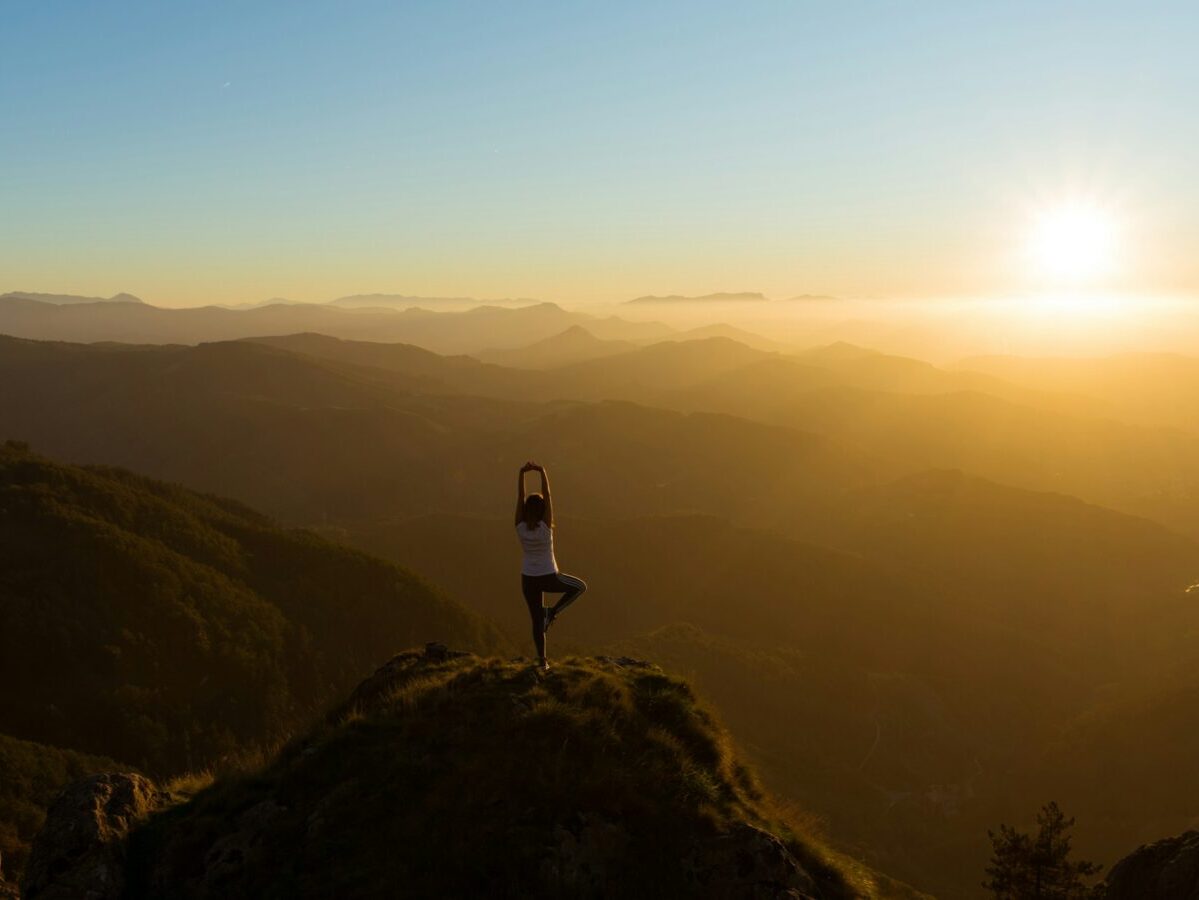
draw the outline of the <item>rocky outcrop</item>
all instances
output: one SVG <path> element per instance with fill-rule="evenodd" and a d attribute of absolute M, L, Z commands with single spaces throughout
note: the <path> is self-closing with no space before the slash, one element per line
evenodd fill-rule
<path fill-rule="evenodd" d="M 696 887 L 696 895 L 717 900 L 810 900 L 817 890 L 812 878 L 779 839 L 772 834 L 748 824 L 738 824 L 727 833 L 702 842 L 684 862 Z"/>
<path fill-rule="evenodd" d="M 694 897 L 712 900 L 873 900 L 910 894 L 858 891 L 850 874 L 808 841 L 776 838 L 771 806 L 747 769 L 736 758 L 727 734 L 686 684 L 645 661 L 627 657 L 565 658 L 544 676 L 525 659 L 482 658 L 432 644 L 395 656 L 364 681 L 345 704 L 286 745 L 253 777 L 233 779 L 193 800 L 167 797 L 139 775 L 101 775 L 73 785 L 55 802 L 33 848 L 26 895 L 31 900 L 119 900 L 125 892 L 150 900 L 255 900 L 268 895 L 306 900 L 395 896 L 495 897 L 528 900 Z"/>
<path fill-rule="evenodd" d="M 1199 831 L 1188 831 L 1179 836 L 1161 840 L 1141 847 L 1114 865 L 1107 878 L 1103 895 L 1106 900 L 1199 900 Z"/>
<path fill-rule="evenodd" d="M 148 779 L 133 773 L 106 773 L 93 776 L 68 786 L 50 808 L 44 825 L 34 841 L 23 885 L 25 900 L 119 900 L 124 890 L 125 840 L 132 828 L 162 804 L 166 797 Z"/>

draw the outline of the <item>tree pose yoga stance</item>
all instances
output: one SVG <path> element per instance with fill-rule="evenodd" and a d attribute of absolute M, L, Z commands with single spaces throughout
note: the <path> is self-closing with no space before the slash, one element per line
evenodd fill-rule
<path fill-rule="evenodd" d="M 544 467 L 532 462 L 526 462 L 519 471 L 515 521 L 516 532 L 523 549 L 521 576 L 522 590 L 531 617 L 533 636 L 538 656 L 538 664 L 543 671 L 548 670 L 545 633 L 561 613 L 584 593 L 587 585 L 581 579 L 558 571 L 553 546 L 554 524 L 549 481 Z M 525 495 L 524 478 L 527 471 L 539 472 L 542 492 Z M 548 608 L 543 605 L 544 593 L 562 595 L 556 604 Z"/>

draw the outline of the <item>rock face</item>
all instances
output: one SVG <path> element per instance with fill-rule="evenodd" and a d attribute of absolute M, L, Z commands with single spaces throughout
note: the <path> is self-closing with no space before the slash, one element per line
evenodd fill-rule
<path fill-rule="evenodd" d="M 741 824 L 733 827 L 729 833 L 704 841 L 686 861 L 696 887 L 696 895 L 719 900 L 774 900 L 784 898 L 791 900 L 810 900 L 818 891 L 813 880 L 778 838 L 768 832 L 747 824 Z"/>
<path fill-rule="evenodd" d="M 1166 839 L 1142 846 L 1113 866 L 1105 883 L 1104 900 L 1199 900 L 1199 831 L 1188 831 L 1179 836 Z"/>
<path fill-rule="evenodd" d="M 23 886 L 25 900 L 119 900 L 124 890 L 125 840 L 130 830 L 163 802 L 165 796 L 146 778 L 132 773 L 104 773 L 69 785 L 51 807 L 45 823 L 34 842 Z"/>

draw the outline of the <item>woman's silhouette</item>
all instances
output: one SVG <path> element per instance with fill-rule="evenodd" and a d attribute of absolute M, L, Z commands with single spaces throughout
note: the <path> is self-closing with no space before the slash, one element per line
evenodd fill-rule
<path fill-rule="evenodd" d="M 545 633 L 564 609 L 585 592 L 587 586 L 581 579 L 558 571 L 553 547 L 554 523 L 549 481 L 544 467 L 532 462 L 526 462 L 519 471 L 515 523 L 516 531 L 523 549 L 521 576 L 522 590 L 529 610 L 539 665 L 543 671 L 548 669 Z M 541 492 L 525 495 L 524 478 L 527 471 L 538 471 L 541 479 Z M 542 604 L 544 593 L 562 594 L 556 605 L 547 608 Z"/>

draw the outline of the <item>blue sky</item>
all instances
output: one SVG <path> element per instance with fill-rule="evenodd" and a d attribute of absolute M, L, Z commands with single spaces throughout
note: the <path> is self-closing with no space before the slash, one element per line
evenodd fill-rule
<path fill-rule="evenodd" d="M 543 297 L 577 302 L 656 292 L 753 291 L 887 296 L 990 294 L 1019 286 L 1009 256 L 1026 206 L 1080 191 L 1104 197 L 1131 223 L 1137 251 L 1128 287 L 1187 292 L 1199 286 L 1191 251 L 1199 237 L 1199 114 L 1199 6 L 1183 3 L 694 3 L 74 2 L 3 0 L 0 59 L 0 289 L 137 293 L 161 303 L 328 297 L 360 291 Z"/>

